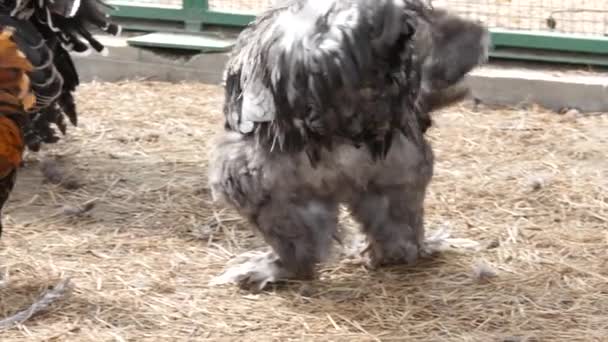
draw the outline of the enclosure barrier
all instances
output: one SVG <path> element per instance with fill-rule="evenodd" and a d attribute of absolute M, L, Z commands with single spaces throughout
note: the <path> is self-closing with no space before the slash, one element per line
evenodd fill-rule
<path fill-rule="evenodd" d="M 448 8 L 465 17 L 483 22 L 491 28 L 493 47 L 491 56 L 505 58 L 608 66 L 608 0 L 434 0 L 433 5 L 437 7 Z M 215 25 L 237 27 L 243 27 L 253 20 L 256 14 L 270 6 L 273 0 L 115 0 L 109 2 L 118 8 L 111 14 L 116 17 L 181 23 L 185 32 L 202 32 L 205 25 Z"/>
<path fill-rule="evenodd" d="M 185 31 L 198 32 L 202 30 L 204 25 L 219 25 L 241 27 L 245 26 L 254 19 L 255 14 L 270 4 L 269 0 L 257 0 L 252 1 L 242 0 L 233 1 L 229 0 L 117 0 L 108 2 L 118 9 L 111 12 L 112 16 L 117 17 L 176 22 L 183 23 Z"/>

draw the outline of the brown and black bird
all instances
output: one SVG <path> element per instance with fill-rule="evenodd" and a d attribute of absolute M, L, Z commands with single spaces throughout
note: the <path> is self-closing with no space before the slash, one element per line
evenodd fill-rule
<path fill-rule="evenodd" d="M 69 51 L 84 52 L 92 48 L 101 53 L 105 52 L 105 47 L 93 37 L 89 30 L 90 26 L 95 26 L 112 34 L 120 34 L 120 27 L 108 21 L 105 10 L 108 6 L 98 0 L 7 0 L 0 3 L 0 136 L 0 214 L 14 186 L 17 173 L 25 147 L 37 152 L 43 143 L 56 143 L 59 139 L 53 126 L 57 127 L 64 135 L 67 127 L 65 117 L 75 126 L 77 122 L 77 113 L 73 93 L 79 84 L 79 77 L 70 55 Z M 0 221 L 0 236 L 2 232 L 2 225 Z"/>

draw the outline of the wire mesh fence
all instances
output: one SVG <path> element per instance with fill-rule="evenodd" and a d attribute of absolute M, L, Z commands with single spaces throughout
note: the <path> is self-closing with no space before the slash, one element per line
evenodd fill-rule
<path fill-rule="evenodd" d="M 157 8 L 182 8 L 183 0 L 109 0 L 108 3 L 115 6 L 135 6 Z"/>
<path fill-rule="evenodd" d="M 256 14 L 271 6 L 270 5 L 277 0 L 208 0 L 208 6 L 209 10 L 227 13 L 240 12 L 252 14 Z M 161 8 L 165 7 L 182 8 L 183 0 L 112 0 L 108 1 L 113 5 L 152 7 L 157 7 Z"/>
<path fill-rule="evenodd" d="M 492 28 L 500 28 L 520 30 L 536 30 L 578 34 L 608 36 L 608 0 L 431 0 L 436 7 L 448 8 L 463 16 L 481 21 Z M 239 13 L 258 14 L 277 0 L 207 0 L 208 7 L 211 11 L 227 13 Z M 181 8 L 182 0 L 111 0 L 111 4 L 154 7 L 166 7 Z"/>
<path fill-rule="evenodd" d="M 210 10 L 222 12 L 245 12 L 257 14 L 270 6 L 275 0 L 209 0 L 208 3 Z"/>
<path fill-rule="evenodd" d="M 608 0 L 602 0 L 437 0 L 433 2 L 435 6 L 449 8 L 460 14 L 473 19 L 480 20 L 490 27 L 523 30 L 532 30 L 551 31 L 565 33 L 592 35 L 608 35 Z"/>
<path fill-rule="evenodd" d="M 495 27 L 522 30 L 539 30 L 592 35 L 608 35 L 608 0 L 434 0 L 433 4 L 438 7 L 448 8 L 466 17 L 481 21 L 490 27 Z M 271 5 L 272 0 L 209 0 L 209 8 L 218 11 L 246 11 L 257 13 Z"/>

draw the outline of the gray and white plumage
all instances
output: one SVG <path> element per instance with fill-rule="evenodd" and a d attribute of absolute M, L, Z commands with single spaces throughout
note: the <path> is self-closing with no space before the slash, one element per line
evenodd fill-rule
<path fill-rule="evenodd" d="M 314 273 L 314 265 L 324 259 L 336 230 L 338 204 L 347 203 L 370 241 L 369 255 L 374 265 L 416 261 L 423 244 L 423 201 L 433 170 L 433 153 L 423 134 L 431 125 L 430 112 L 440 106 L 461 99 L 467 91 L 461 80 L 469 71 L 486 60 L 489 42 L 488 31 L 480 25 L 432 8 L 419 0 L 290 0 L 283 3 L 259 16 L 239 37 L 225 71 L 225 134 L 220 137 L 210 167 L 210 184 L 215 197 L 232 206 L 251 221 L 273 249 L 271 257 L 256 259 L 258 266 L 238 279 L 241 283 L 261 287 L 278 275 L 290 278 L 311 278 Z"/>

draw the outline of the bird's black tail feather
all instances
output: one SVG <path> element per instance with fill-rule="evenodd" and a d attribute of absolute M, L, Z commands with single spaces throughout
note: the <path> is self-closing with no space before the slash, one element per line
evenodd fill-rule
<path fill-rule="evenodd" d="M 73 94 L 80 82 L 77 71 L 69 53 L 71 51 L 82 53 L 93 49 L 102 54 L 108 53 L 105 46 L 94 37 L 90 30 L 93 26 L 112 35 L 120 35 L 121 27 L 111 22 L 106 12 L 113 8 L 101 0 L 39 0 L 33 1 L 23 0 L 20 13 L 32 12 L 19 25 L 18 31 L 26 32 L 20 27 L 27 27 L 27 34 L 21 34 L 26 38 L 35 37 L 42 44 L 24 44 L 29 47 L 36 45 L 37 49 L 30 59 L 34 65 L 46 64 L 32 76 L 32 83 L 38 83 L 37 100 L 38 106 L 29 114 L 31 119 L 24 126 L 24 136 L 29 150 L 38 151 L 43 143 L 56 143 L 59 139 L 53 126 L 59 129 L 62 134 L 66 133 L 67 126 L 64 116 L 68 118 L 71 124 L 76 126 L 78 122 L 78 114 Z M 14 20 L 7 13 L 3 16 Z"/>

